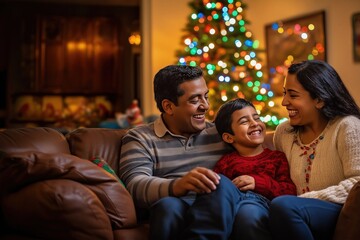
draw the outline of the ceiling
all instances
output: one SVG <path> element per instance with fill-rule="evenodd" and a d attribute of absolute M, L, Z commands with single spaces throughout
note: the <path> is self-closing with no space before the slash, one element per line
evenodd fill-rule
<path fill-rule="evenodd" d="M 24 2 L 29 3 L 34 2 L 38 2 L 57 3 L 76 4 L 96 5 L 108 5 L 127 6 L 139 6 L 141 0 L 0 0 L 0 3 L 7 3 Z"/>

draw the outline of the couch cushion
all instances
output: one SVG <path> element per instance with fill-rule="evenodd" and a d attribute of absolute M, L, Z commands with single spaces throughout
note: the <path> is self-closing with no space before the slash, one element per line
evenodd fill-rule
<path fill-rule="evenodd" d="M 119 163 L 121 146 L 121 142 L 122 138 L 127 131 L 123 129 L 116 129 L 90 128 L 80 128 L 71 132 L 66 135 L 70 149 L 71 153 L 72 154 L 81 158 L 85 159 L 89 159 L 95 156 L 105 159 L 112 169 L 118 174 Z"/>
<path fill-rule="evenodd" d="M 335 231 L 334 240 L 352 240 L 359 239 L 360 233 L 360 226 L 359 228 L 360 220 L 360 182 L 357 182 L 351 190 L 347 199 L 340 213 L 337 223 Z"/>
<path fill-rule="evenodd" d="M 100 157 L 94 157 L 90 159 L 90 162 L 94 163 L 97 166 L 103 169 L 111 174 L 125 187 L 125 185 L 121 180 L 116 174 L 116 173 L 109 165 L 105 160 Z"/>
<path fill-rule="evenodd" d="M 98 198 L 94 197 L 94 193 L 82 184 L 71 180 L 61 179 L 56 179 L 37 182 L 26 186 L 17 191 L 7 195 L 2 200 L 3 216 L 6 220 L 5 223 L 7 229 L 20 235 L 24 235 L 38 239 L 44 239 L 61 240 L 68 239 L 77 240 L 90 239 L 113 240 L 113 233 L 108 215 L 107 215 L 103 205 Z M 13 237 L 7 239 L 18 239 L 18 235 Z"/>
<path fill-rule="evenodd" d="M 18 191 L 24 187 L 36 182 L 53 179 L 67 179 L 75 181 L 84 185 L 93 191 L 105 207 L 114 230 L 126 227 L 130 227 L 136 225 L 136 215 L 134 205 L 131 197 L 127 190 L 119 183 L 116 177 L 87 160 L 81 159 L 75 156 L 67 154 L 49 154 L 33 151 L 20 153 L 8 153 L 0 157 L 0 182 L 5 184 L 1 184 L 0 189 L 2 194 Z"/>

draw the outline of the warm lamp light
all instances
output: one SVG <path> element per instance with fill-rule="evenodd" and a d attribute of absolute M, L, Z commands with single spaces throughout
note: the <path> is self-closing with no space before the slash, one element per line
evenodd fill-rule
<path fill-rule="evenodd" d="M 139 33 L 140 32 L 133 32 L 128 39 L 130 44 L 133 45 L 140 45 L 141 41 L 141 37 Z"/>

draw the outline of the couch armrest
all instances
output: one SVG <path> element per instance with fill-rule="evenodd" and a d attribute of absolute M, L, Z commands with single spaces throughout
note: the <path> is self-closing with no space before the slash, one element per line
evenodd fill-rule
<path fill-rule="evenodd" d="M 34 238 L 59 240 L 70 239 L 113 239 L 113 234 L 110 220 L 102 203 L 91 190 L 82 184 L 71 180 L 60 179 L 54 180 L 47 180 L 31 184 L 17 191 L 3 197 L 1 206 L 3 216 L 5 220 L 6 228 L 12 231 L 34 237 Z"/>
<path fill-rule="evenodd" d="M 354 240 L 359 238 L 360 234 L 360 204 L 359 206 L 360 200 L 360 182 L 357 182 L 353 187 L 350 192 L 348 197 L 340 213 L 337 223 L 334 236 L 334 240 Z"/>
<path fill-rule="evenodd" d="M 49 154 L 38 152 L 24 152 L 22 153 L 8 153 L 0 156 L 0 183 L 0 195 L 7 196 L 35 183 L 55 179 L 67 179 L 82 185 L 91 191 L 102 203 L 106 210 L 111 222 L 113 230 L 135 226 L 137 221 L 134 204 L 130 194 L 115 176 L 98 167 L 86 159 L 81 159 L 75 156 L 67 154 Z"/>
<path fill-rule="evenodd" d="M 69 147 L 65 138 L 60 132 L 52 128 L 40 127 L 34 128 L 16 128 L 6 129 L 0 132 L 0 151 L 9 152 L 39 151 L 46 153 L 66 153 L 70 154 Z"/>

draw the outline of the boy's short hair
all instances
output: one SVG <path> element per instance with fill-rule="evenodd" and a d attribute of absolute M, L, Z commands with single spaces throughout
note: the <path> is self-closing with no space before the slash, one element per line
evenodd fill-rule
<path fill-rule="evenodd" d="M 236 98 L 238 99 L 231 100 L 223 104 L 218 111 L 216 115 L 215 121 L 216 128 L 221 137 L 223 133 L 227 133 L 234 134 L 232 128 L 231 129 L 232 121 L 232 114 L 234 111 L 243 109 L 245 107 L 250 106 L 254 108 L 255 109 L 254 105 L 249 101 L 245 99 L 241 98 Z"/>

